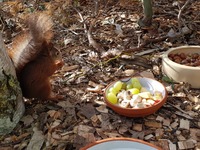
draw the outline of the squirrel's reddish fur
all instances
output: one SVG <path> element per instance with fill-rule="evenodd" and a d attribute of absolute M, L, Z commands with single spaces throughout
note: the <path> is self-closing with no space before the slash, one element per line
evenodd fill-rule
<path fill-rule="evenodd" d="M 14 40 L 11 46 L 8 50 L 8 53 L 14 64 L 19 82 L 22 90 L 23 96 L 27 98 L 36 98 L 43 99 L 56 100 L 61 97 L 54 94 L 52 91 L 49 77 L 57 70 L 63 66 L 62 56 L 59 50 L 55 48 L 51 42 L 53 35 L 52 28 L 53 24 L 49 16 L 45 14 L 34 14 L 29 16 L 27 20 L 28 29 L 19 34 Z"/>

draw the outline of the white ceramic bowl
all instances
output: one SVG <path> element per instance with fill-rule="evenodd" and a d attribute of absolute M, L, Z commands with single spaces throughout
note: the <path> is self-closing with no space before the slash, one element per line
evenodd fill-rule
<path fill-rule="evenodd" d="M 110 138 L 98 141 L 95 142 L 85 146 L 79 150 L 160 150 L 162 149 L 152 144 L 138 139 L 130 138 L 125 138 L 121 137 L 123 138 Z"/>
<path fill-rule="evenodd" d="M 189 54 L 196 53 L 200 54 L 200 46 L 182 46 L 180 47 L 172 48 L 168 50 L 168 51 L 163 54 L 162 61 L 162 69 L 165 74 L 170 78 L 177 82 L 186 82 L 190 84 L 192 88 L 200 88 L 200 67 L 196 67 L 188 66 L 180 64 L 177 63 L 169 59 L 169 54 L 182 53 Z"/>

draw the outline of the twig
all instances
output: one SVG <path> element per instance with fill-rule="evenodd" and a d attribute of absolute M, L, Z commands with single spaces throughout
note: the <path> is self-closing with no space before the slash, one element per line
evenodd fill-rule
<path fill-rule="evenodd" d="M 170 38 L 168 36 L 164 36 L 156 39 L 149 39 L 145 40 L 143 44 L 142 44 L 138 47 L 126 50 L 124 50 L 123 49 L 122 54 L 127 54 L 133 52 L 139 51 L 143 48 L 148 44 L 153 43 L 155 43 L 168 39 L 166 38 Z"/>
<path fill-rule="evenodd" d="M 73 8 L 78 14 L 81 20 L 81 24 L 82 22 L 85 30 L 85 33 L 87 33 L 87 27 L 84 19 L 82 15 L 77 9 L 73 7 Z"/>
<path fill-rule="evenodd" d="M 95 4 L 94 9 L 94 15 L 95 17 L 98 13 L 99 8 L 99 4 L 98 0 L 93 0 L 94 2 L 94 6 Z"/>
<path fill-rule="evenodd" d="M 93 19 L 88 30 L 87 31 L 87 26 L 83 17 L 81 13 L 75 8 L 73 9 L 77 12 L 80 17 L 81 21 L 84 25 L 85 33 L 87 33 L 88 41 L 89 41 L 89 45 L 90 45 L 94 48 L 95 48 L 96 51 L 101 52 L 99 51 L 104 51 L 103 47 L 98 43 L 95 41 L 92 35 L 92 31 L 93 27 L 96 22 L 96 18 L 98 18 L 99 13 L 95 18 L 95 19 Z"/>
<path fill-rule="evenodd" d="M 189 113 L 174 105 L 168 102 L 166 103 L 173 107 L 177 109 L 178 110 L 180 111 L 175 112 L 176 114 L 186 118 L 189 119 L 195 119 L 189 115 Z"/>
<path fill-rule="evenodd" d="M 181 33 L 182 32 L 181 27 L 181 17 L 182 13 L 186 7 L 191 1 L 192 0 L 187 0 L 184 5 L 180 8 L 178 15 L 177 19 L 178 17 L 178 24 L 179 32 Z"/>
<path fill-rule="evenodd" d="M 151 49 L 137 53 L 134 55 L 141 56 L 152 53 L 156 51 L 162 50 L 160 49 L 162 48 L 154 48 L 156 49 Z"/>
<path fill-rule="evenodd" d="M 95 41 L 92 35 L 92 31 L 93 27 L 96 22 L 96 19 L 95 19 L 91 22 L 88 32 L 87 30 L 88 42 L 89 40 L 89 45 L 93 46 L 93 49 L 94 47 L 96 51 L 101 52 L 105 51 L 103 47 L 98 43 Z"/>
<path fill-rule="evenodd" d="M 70 78 L 66 78 L 68 79 L 63 82 L 65 82 L 73 78 L 76 78 L 81 77 L 85 75 L 93 69 L 98 66 L 100 66 L 105 65 L 114 60 L 120 57 L 122 55 L 118 55 L 114 57 L 109 59 L 106 61 L 98 63 L 93 66 L 88 70 L 85 72 L 79 73 L 81 74 L 76 74 L 76 75 Z"/>

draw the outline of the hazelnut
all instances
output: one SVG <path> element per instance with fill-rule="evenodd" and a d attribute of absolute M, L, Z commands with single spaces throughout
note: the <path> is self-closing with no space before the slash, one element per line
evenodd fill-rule
<path fill-rule="evenodd" d="M 191 57 L 194 59 L 196 59 L 200 56 L 199 55 L 198 53 L 194 53 L 194 55 L 193 53 Z"/>
<path fill-rule="evenodd" d="M 186 57 L 186 54 L 184 53 L 180 53 L 180 57 L 183 59 L 187 58 Z"/>
<path fill-rule="evenodd" d="M 177 58 L 174 60 L 175 62 L 180 64 L 181 63 L 181 59 L 179 58 Z"/>

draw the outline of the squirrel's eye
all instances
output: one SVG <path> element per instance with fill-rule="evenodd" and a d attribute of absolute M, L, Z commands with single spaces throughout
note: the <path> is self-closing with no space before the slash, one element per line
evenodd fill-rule
<path fill-rule="evenodd" d="M 59 52 L 56 52 L 56 55 L 59 55 Z"/>

